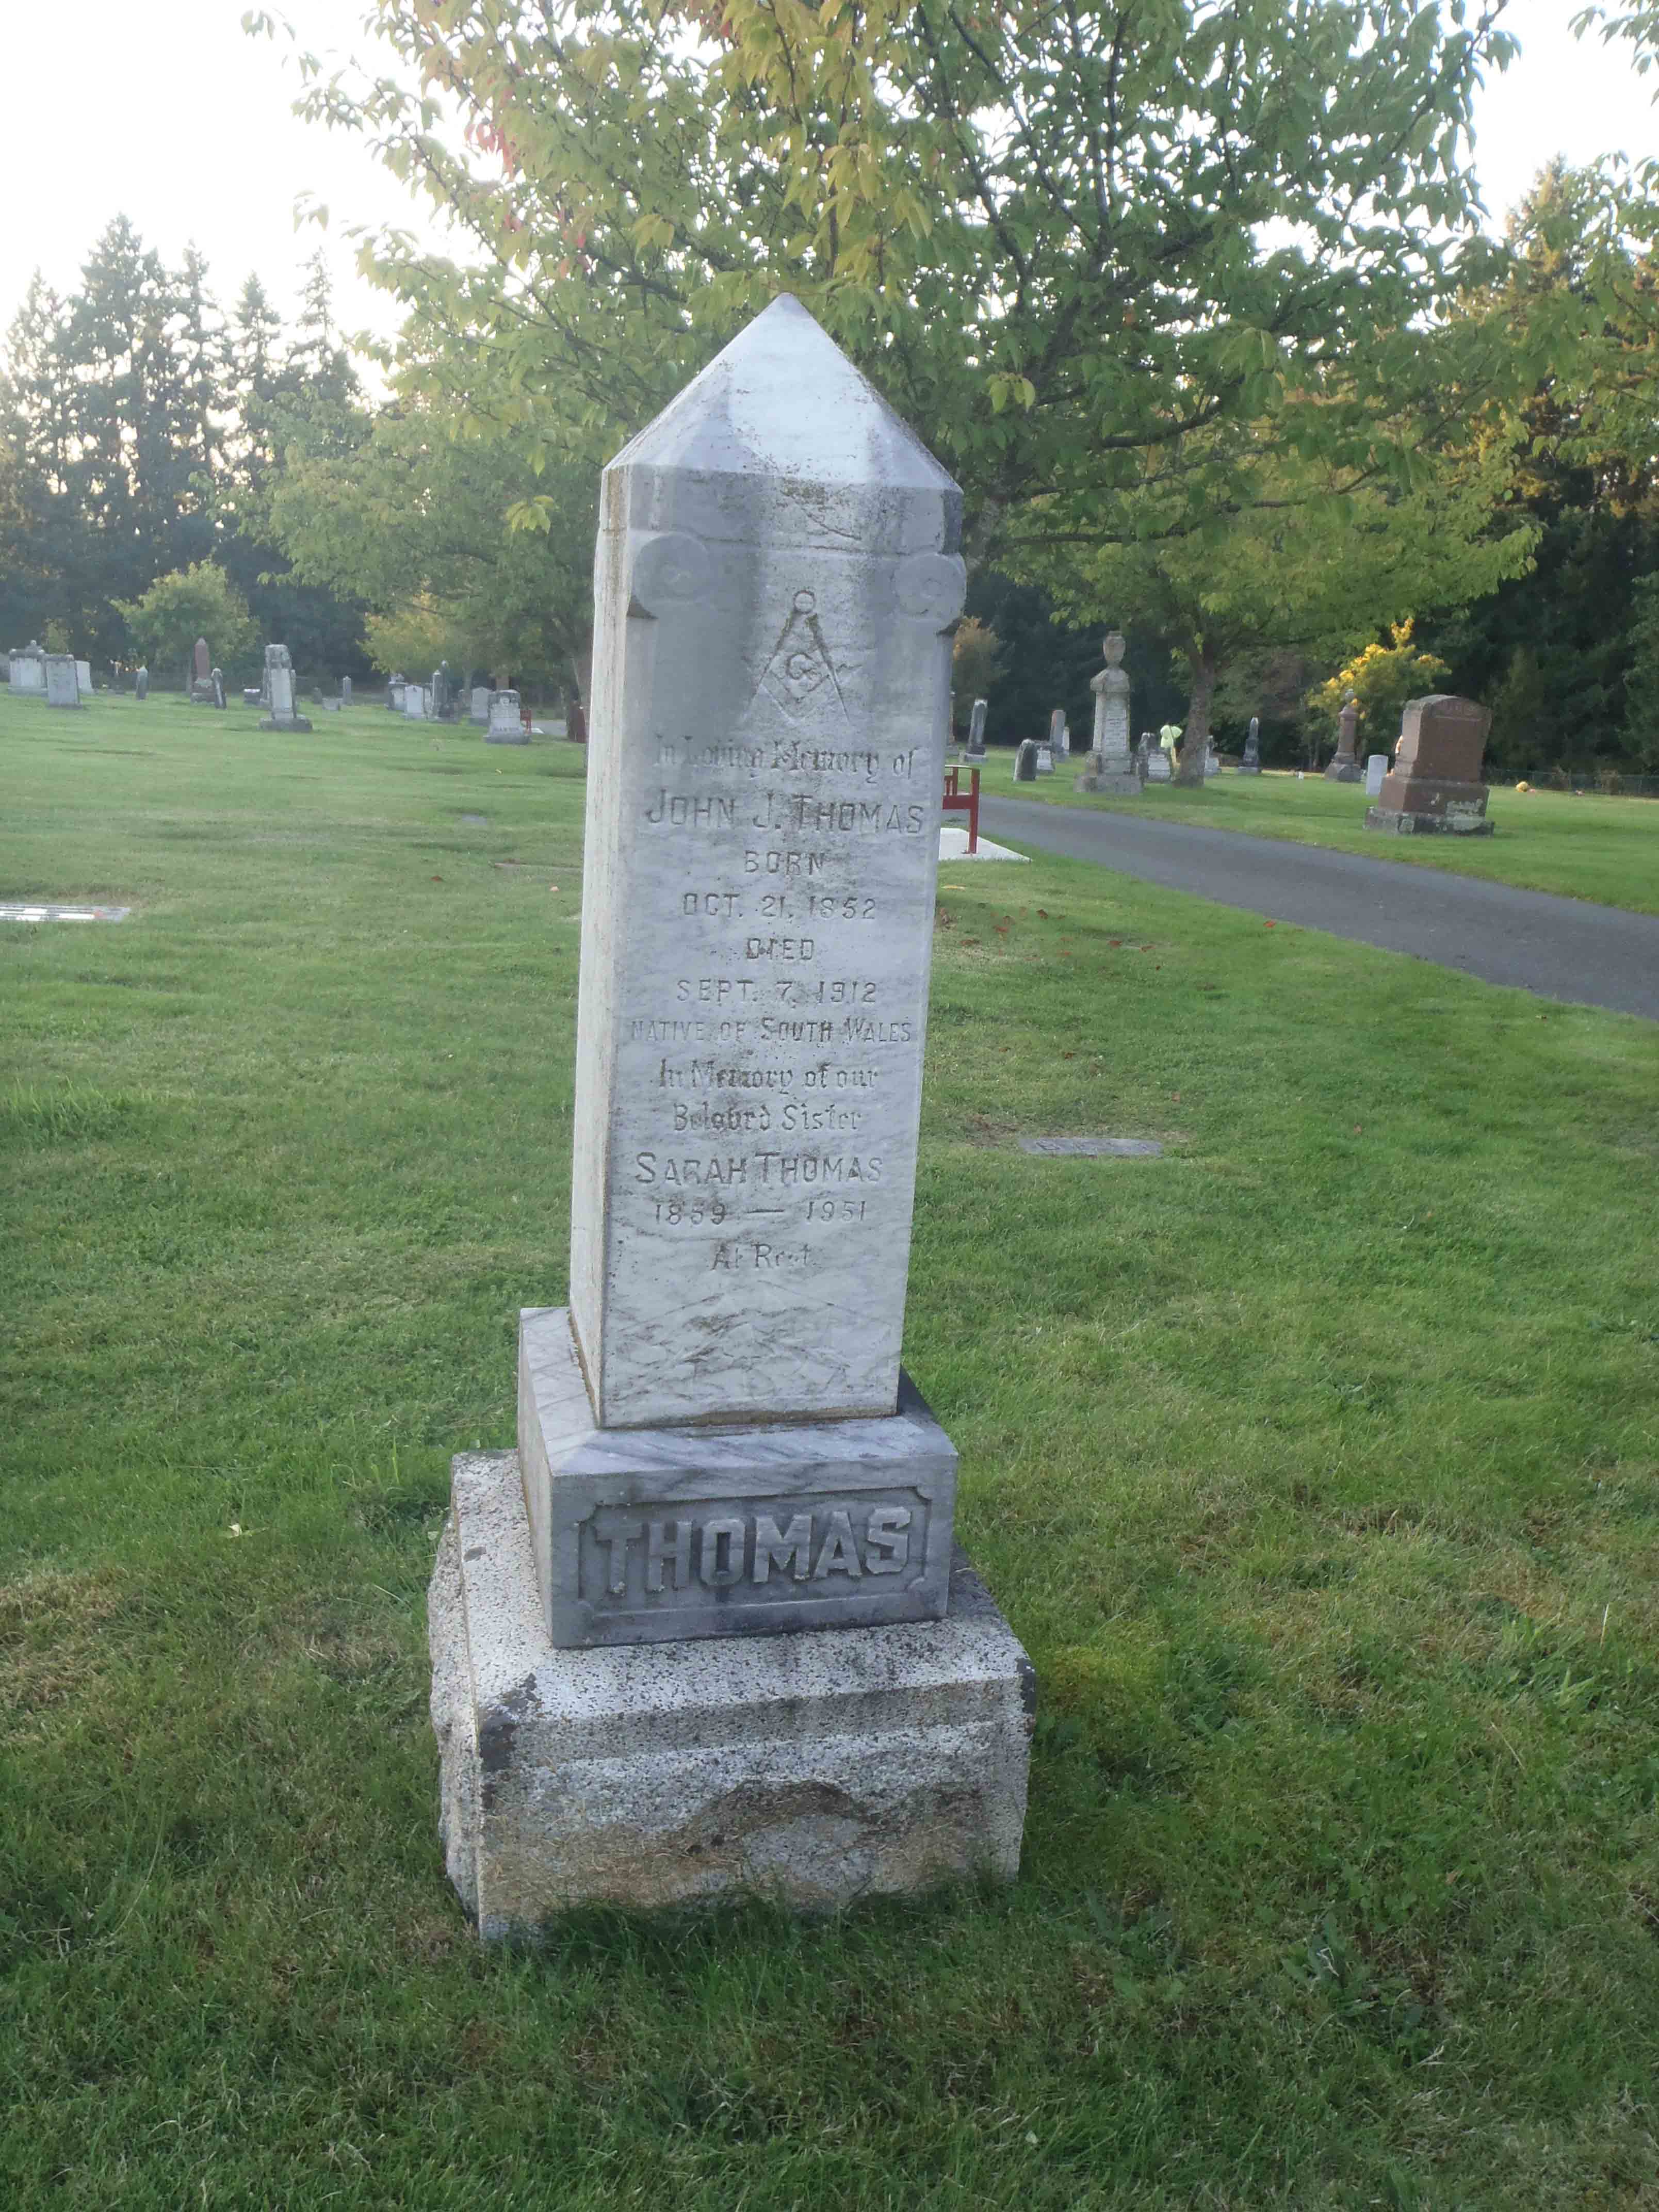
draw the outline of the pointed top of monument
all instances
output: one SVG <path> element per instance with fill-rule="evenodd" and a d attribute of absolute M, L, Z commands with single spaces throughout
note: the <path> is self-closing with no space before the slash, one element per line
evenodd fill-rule
<path fill-rule="evenodd" d="M 702 474 L 799 477 L 810 483 L 955 492 L 955 483 L 900 416 L 796 299 L 783 293 L 751 321 L 660 414 L 615 456 L 611 469 L 641 466 Z"/>

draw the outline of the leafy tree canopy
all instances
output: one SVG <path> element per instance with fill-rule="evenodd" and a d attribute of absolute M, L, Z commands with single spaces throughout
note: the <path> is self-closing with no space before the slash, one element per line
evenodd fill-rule
<path fill-rule="evenodd" d="M 243 599 L 222 568 L 208 561 L 158 578 L 136 601 L 116 603 L 137 651 L 159 670 L 188 667 L 198 636 L 206 639 L 214 664 L 228 668 L 258 657 L 261 634 Z"/>
<path fill-rule="evenodd" d="M 1478 73 L 1510 52 L 1495 0 L 1452 26 L 1413 0 L 1138 0 L 1138 5 L 982 9 L 949 0 L 802 7 L 762 0 L 383 0 L 374 19 L 422 89 L 316 70 L 301 106 L 319 120 L 370 135 L 392 167 L 456 214 L 481 263 L 459 270 L 392 235 L 368 243 L 368 264 L 447 332 L 451 359 L 488 352 L 520 423 L 555 457 L 602 461 L 777 291 L 796 293 L 938 451 L 967 490 L 970 553 L 1001 558 L 1011 517 L 1042 501 L 1048 530 L 1083 544 L 1128 541 L 1144 525 L 1139 492 L 1149 454 L 1164 456 L 1164 526 L 1187 531 L 1258 495 L 1226 427 L 1246 423 L 1291 462 L 1322 461 L 1341 490 L 1383 481 L 1410 490 L 1437 434 L 1432 410 L 1401 434 L 1400 392 L 1425 386 L 1424 323 L 1486 265 L 1464 142 Z"/>

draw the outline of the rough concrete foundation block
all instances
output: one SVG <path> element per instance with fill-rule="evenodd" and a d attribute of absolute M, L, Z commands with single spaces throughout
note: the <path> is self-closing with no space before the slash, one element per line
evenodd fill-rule
<path fill-rule="evenodd" d="M 1364 826 L 1389 834 L 1413 835 L 1489 836 L 1494 833 L 1494 823 L 1470 809 L 1437 813 L 1416 812 L 1373 805 L 1367 809 Z"/>
<path fill-rule="evenodd" d="M 1132 771 L 1123 772 L 1108 771 L 1102 773 L 1089 769 L 1073 778 L 1074 790 L 1082 793 L 1110 795 L 1139 795 L 1142 788 L 1140 779 Z"/>
<path fill-rule="evenodd" d="M 441 1751 L 441 1831 L 449 1876 L 485 1941 L 526 1940 L 563 1911 L 598 1903 L 650 1911 L 760 1893 L 800 1911 L 836 1910 L 867 1895 L 918 1892 L 954 1877 L 1017 1875 L 1024 1812 L 1035 1683 L 1028 1658 L 963 1555 L 957 1554 L 946 1620 L 920 1625 L 568 1651 L 552 1649 L 544 1623 L 516 1454 L 461 1455 L 453 1461 L 453 1505 L 433 1574 L 429 1601 L 433 1720 Z"/>

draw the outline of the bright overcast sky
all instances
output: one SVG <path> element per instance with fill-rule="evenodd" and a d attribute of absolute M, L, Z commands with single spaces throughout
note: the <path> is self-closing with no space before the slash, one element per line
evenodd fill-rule
<path fill-rule="evenodd" d="M 6 10 L 7 119 L 0 138 L 0 198 L 7 249 L 0 264 L 0 332 L 7 326 L 37 265 L 59 290 L 70 290 L 91 243 L 112 214 L 123 211 L 170 264 L 191 239 L 205 252 L 216 292 L 228 304 L 253 268 L 285 313 L 294 303 L 302 261 L 322 242 L 335 272 L 339 316 L 343 326 L 391 330 L 389 306 L 356 275 L 340 228 L 349 222 L 424 224 L 416 204 L 356 140 L 302 125 L 289 112 L 298 82 L 283 46 L 248 40 L 240 27 L 246 0 L 64 0 L 60 9 L 16 0 Z M 1495 221 L 1519 198 L 1539 167 L 1558 151 L 1577 163 L 1616 149 L 1639 160 L 1659 151 L 1658 77 L 1637 78 L 1626 46 L 1575 42 L 1567 27 L 1580 0 L 1512 0 L 1504 21 L 1522 40 L 1521 58 L 1486 87 L 1477 110 L 1477 171 Z M 359 0 L 264 0 L 295 21 L 307 46 L 389 56 L 361 32 Z M 307 191 L 331 208 L 331 228 L 294 230 L 293 203 Z"/>

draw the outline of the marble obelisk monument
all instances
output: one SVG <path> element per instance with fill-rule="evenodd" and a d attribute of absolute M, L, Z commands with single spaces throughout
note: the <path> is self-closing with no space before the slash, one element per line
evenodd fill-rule
<path fill-rule="evenodd" d="M 433 1712 L 442 1753 L 443 1832 L 450 1875 L 487 1938 L 520 1933 L 585 1901 L 659 1906 L 754 1887 L 810 1908 L 969 1872 L 1015 1873 L 1024 1814 L 1030 1668 L 951 1540 L 957 1454 L 899 1364 L 915 1182 L 952 630 L 964 596 L 957 487 L 799 304 L 777 299 L 605 470 L 601 488 L 578 1032 L 568 1304 L 520 1315 L 518 1453 L 461 1455 L 432 1590 Z"/>

